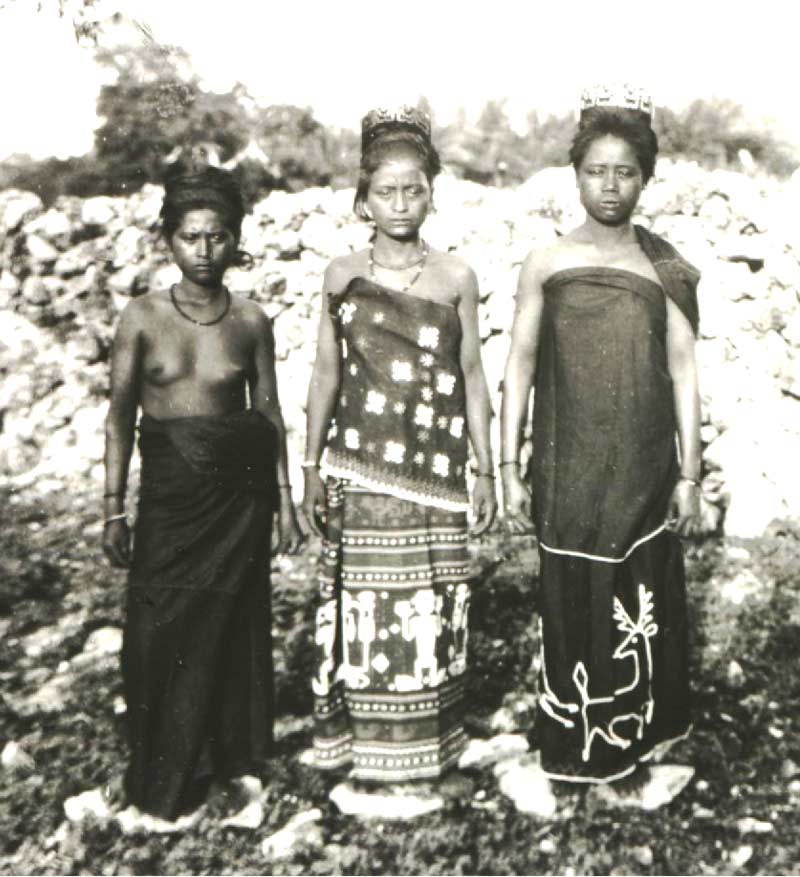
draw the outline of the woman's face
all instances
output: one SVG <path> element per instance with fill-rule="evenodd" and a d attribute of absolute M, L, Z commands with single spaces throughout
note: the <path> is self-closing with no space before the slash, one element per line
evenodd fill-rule
<path fill-rule="evenodd" d="M 201 286 L 215 285 L 221 281 L 224 272 L 231 263 L 236 252 L 237 242 L 218 212 L 209 208 L 200 208 L 187 211 L 184 215 L 170 242 L 171 249 L 176 263 L 186 278 Z"/>
<path fill-rule="evenodd" d="M 416 236 L 427 214 L 430 205 L 432 191 L 419 159 L 404 151 L 389 156 L 372 175 L 366 201 L 367 208 L 378 230 L 392 238 L 403 239 Z"/>
<path fill-rule="evenodd" d="M 636 206 L 643 187 L 642 171 L 635 152 L 627 141 L 613 135 L 606 135 L 592 141 L 578 170 L 577 179 L 581 202 L 589 215 L 599 223 L 612 226 L 621 225 L 629 220 Z"/>

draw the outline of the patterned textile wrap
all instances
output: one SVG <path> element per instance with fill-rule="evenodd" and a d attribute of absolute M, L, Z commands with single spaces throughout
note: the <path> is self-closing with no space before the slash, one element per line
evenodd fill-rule
<path fill-rule="evenodd" d="M 273 711 L 269 578 L 270 527 L 276 502 L 274 462 L 276 436 L 270 422 L 254 411 L 223 416 L 191 417 L 162 421 L 144 415 L 140 424 L 142 478 L 129 587 L 122 659 L 130 754 L 125 786 L 130 801 L 145 811 L 171 820 L 195 807 L 204 799 L 212 780 L 254 771 L 271 752 Z"/>
<path fill-rule="evenodd" d="M 380 492 L 451 511 L 464 511 L 469 508 L 465 480 L 467 449 L 464 382 L 459 359 L 461 328 L 455 307 L 387 289 L 361 277 L 353 279 L 343 292 L 329 297 L 330 311 L 337 325 L 341 355 L 341 382 L 334 422 L 323 458 L 323 471 L 332 476 L 344 478 Z"/>
<path fill-rule="evenodd" d="M 535 385 L 533 471 L 534 514 L 540 543 L 543 651 L 537 732 L 544 769 L 559 779 L 583 782 L 605 782 L 628 774 L 659 745 L 688 731 L 685 584 L 680 540 L 665 528 L 670 499 L 678 474 L 673 388 L 667 364 L 665 290 L 696 327 L 696 304 L 688 273 L 661 247 L 657 273 L 671 275 L 672 294 L 648 278 L 620 269 L 585 267 L 557 271 L 544 284 L 545 299 Z"/>
<path fill-rule="evenodd" d="M 467 742 L 463 727 L 463 677 L 466 667 L 470 570 L 465 513 L 423 506 L 331 477 L 328 481 L 328 518 L 320 578 L 321 596 L 316 625 L 316 675 L 313 681 L 316 727 L 314 740 L 316 764 L 323 769 L 352 765 L 351 777 L 368 781 L 402 781 L 437 778 L 457 762 Z"/>

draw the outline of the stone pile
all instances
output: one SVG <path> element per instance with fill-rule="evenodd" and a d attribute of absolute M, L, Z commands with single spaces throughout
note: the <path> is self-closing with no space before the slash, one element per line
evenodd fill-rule
<path fill-rule="evenodd" d="M 700 289 L 701 325 L 698 354 L 703 402 L 704 486 L 707 524 L 714 527 L 723 514 L 726 534 L 757 537 L 774 518 L 800 518 L 800 469 L 793 460 L 800 432 L 800 230 L 793 213 L 800 194 L 800 177 L 787 182 L 724 171 L 706 172 L 693 163 L 661 160 L 640 204 L 640 222 L 673 242 L 704 274 Z M 0 483 L 21 490 L 96 489 L 102 474 L 102 429 L 106 406 L 108 353 L 116 316 L 130 298 L 178 279 L 157 229 L 162 189 L 150 185 L 130 197 L 61 198 L 47 210 L 35 194 L 10 189 L 0 193 Z M 225 277 L 232 291 L 256 299 L 274 321 L 281 395 L 290 438 L 293 482 L 300 486 L 305 397 L 313 359 L 322 275 L 330 258 L 367 245 L 371 230 L 352 216 L 352 190 L 313 188 L 294 194 L 275 192 L 257 204 L 244 223 L 242 246 L 254 256 L 251 267 L 231 270 Z M 444 176 L 436 183 L 435 210 L 426 222 L 423 235 L 432 246 L 457 252 L 477 271 L 481 286 L 480 326 L 486 372 L 496 411 L 511 322 L 517 270 L 529 249 L 549 243 L 582 220 L 571 169 L 553 168 L 538 173 L 515 190 L 490 188 Z"/>

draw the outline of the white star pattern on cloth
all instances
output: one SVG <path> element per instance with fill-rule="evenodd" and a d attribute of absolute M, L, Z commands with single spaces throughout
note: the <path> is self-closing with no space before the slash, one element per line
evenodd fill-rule
<path fill-rule="evenodd" d="M 425 353 L 420 356 L 420 364 L 425 368 L 431 368 L 434 364 L 434 359 L 433 355 L 429 353 Z"/>
<path fill-rule="evenodd" d="M 439 341 L 439 329 L 431 326 L 422 326 L 419 331 L 418 340 L 419 346 L 431 349 L 435 349 L 438 345 Z"/>
<path fill-rule="evenodd" d="M 447 477 L 449 470 L 449 458 L 443 454 L 435 454 L 432 463 L 432 471 L 436 474 L 442 477 Z"/>
<path fill-rule="evenodd" d="M 353 315 L 357 308 L 355 304 L 351 302 L 345 302 L 340 305 L 339 311 L 341 318 L 341 322 L 346 325 L 352 321 Z"/>
<path fill-rule="evenodd" d="M 446 373 L 441 373 L 437 375 L 436 388 L 440 394 L 451 395 L 455 385 L 456 379 L 454 375 Z"/>
<path fill-rule="evenodd" d="M 358 430 L 354 428 L 348 428 L 345 432 L 345 446 L 351 449 L 359 449 L 360 445 L 360 438 Z"/>
<path fill-rule="evenodd" d="M 424 387 L 421 392 L 422 398 L 426 401 L 431 401 L 433 397 L 433 391 L 428 387 Z"/>
<path fill-rule="evenodd" d="M 429 441 L 430 435 L 428 431 L 423 429 L 424 430 L 419 430 L 417 434 L 417 438 L 421 443 L 425 443 Z"/>
<path fill-rule="evenodd" d="M 383 324 L 385 317 L 384 313 L 379 311 L 373 315 L 373 322 L 376 324 Z"/>
<path fill-rule="evenodd" d="M 403 463 L 405 452 L 405 446 L 398 442 L 392 441 L 388 441 L 385 445 L 384 460 L 388 462 L 399 464 Z"/>
<path fill-rule="evenodd" d="M 403 360 L 394 360 L 392 363 L 392 377 L 395 382 L 408 382 L 412 380 L 412 367 L 410 362 Z"/>
<path fill-rule="evenodd" d="M 366 445 L 366 451 L 369 453 L 374 453 L 376 450 L 376 443 L 373 441 L 369 441 Z"/>
<path fill-rule="evenodd" d="M 450 431 L 451 435 L 457 438 L 460 438 L 463 432 L 464 418 L 460 417 L 454 417 L 450 424 Z"/>
<path fill-rule="evenodd" d="M 447 429 L 449 422 L 447 416 L 440 416 L 437 420 L 437 427 L 440 429 Z"/>
<path fill-rule="evenodd" d="M 415 424 L 426 427 L 431 427 L 433 422 L 434 409 L 428 405 L 418 404 L 415 410 Z"/>
<path fill-rule="evenodd" d="M 419 451 L 414 454 L 413 460 L 414 464 L 419 466 L 424 465 L 425 460 L 425 456 L 423 452 Z"/>
<path fill-rule="evenodd" d="M 350 374 L 354 376 L 358 373 L 358 367 L 356 363 L 351 363 L 349 367 Z"/>
<path fill-rule="evenodd" d="M 394 413 L 399 414 L 403 414 L 406 409 L 406 403 L 401 401 L 397 401 L 399 402 L 394 403 L 393 408 Z"/>
<path fill-rule="evenodd" d="M 387 397 L 383 394 L 373 390 L 369 390 L 367 396 L 367 400 L 365 406 L 365 411 L 379 415 L 383 414 Z"/>

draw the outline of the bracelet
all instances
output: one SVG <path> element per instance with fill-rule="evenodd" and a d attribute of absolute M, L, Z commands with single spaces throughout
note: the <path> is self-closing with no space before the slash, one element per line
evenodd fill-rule
<path fill-rule="evenodd" d="M 681 481 L 687 482 L 697 487 L 701 487 L 700 481 L 686 476 L 681 475 L 678 480 Z"/>
<path fill-rule="evenodd" d="M 103 525 L 104 527 L 114 521 L 119 520 L 123 520 L 123 519 L 127 520 L 127 513 L 121 513 L 109 517 L 104 520 Z"/>
<path fill-rule="evenodd" d="M 309 468 L 320 469 L 320 464 L 315 462 L 311 460 L 306 460 L 301 463 L 301 468 L 305 469 Z"/>
<path fill-rule="evenodd" d="M 291 484 L 289 483 L 282 484 L 280 483 L 276 486 L 280 489 L 291 489 Z"/>
<path fill-rule="evenodd" d="M 493 480 L 496 479 L 494 473 L 490 472 L 482 472 L 478 470 L 473 468 L 471 473 L 476 477 L 485 477 L 489 478 Z"/>
<path fill-rule="evenodd" d="M 520 465 L 518 461 L 514 460 L 510 460 L 508 461 L 502 461 L 499 463 L 499 467 L 510 466 L 518 466 Z"/>

